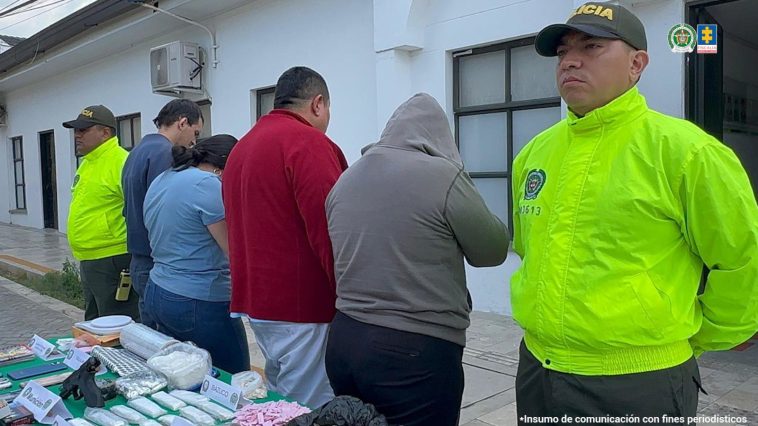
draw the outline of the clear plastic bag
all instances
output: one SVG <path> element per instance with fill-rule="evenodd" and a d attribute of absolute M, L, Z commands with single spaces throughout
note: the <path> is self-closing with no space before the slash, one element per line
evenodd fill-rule
<path fill-rule="evenodd" d="M 183 390 L 173 390 L 168 394 L 190 405 L 196 405 L 203 402 L 209 401 L 210 400 L 206 397 L 197 393 Z"/>
<path fill-rule="evenodd" d="M 207 401 L 196 405 L 196 407 L 205 412 L 209 414 L 217 420 L 223 421 L 230 420 L 234 418 L 234 412 L 226 408 L 211 401 Z"/>
<path fill-rule="evenodd" d="M 181 416 L 189 420 L 195 424 L 201 426 L 212 426 L 215 424 L 215 420 L 208 414 L 195 407 L 191 406 L 187 406 L 179 410 Z"/>
<path fill-rule="evenodd" d="M 86 407 L 84 413 L 84 418 L 100 426 L 127 426 L 129 425 L 128 421 L 109 411 L 101 408 L 96 408 Z"/>
<path fill-rule="evenodd" d="M 180 417 L 175 415 L 169 414 L 168 414 L 156 419 L 164 426 L 171 426 L 175 418 Z"/>
<path fill-rule="evenodd" d="M 262 376 L 258 373 L 254 371 L 244 371 L 233 375 L 231 379 L 231 385 L 241 389 L 243 397 L 251 400 L 265 398 L 267 397 L 267 386 Z"/>
<path fill-rule="evenodd" d="M 161 373 L 167 377 L 169 388 L 186 390 L 195 388 L 201 385 L 205 377 L 211 370 L 212 366 L 212 362 L 210 354 L 205 350 L 186 343 L 175 343 L 163 349 L 148 359 L 147 363 L 150 368 Z"/>
<path fill-rule="evenodd" d="M 148 420 L 144 415 L 133 409 L 124 405 L 117 405 L 110 408 L 110 411 L 126 420 L 131 424 L 139 424 Z"/>
<path fill-rule="evenodd" d="M 74 418 L 67 421 L 73 426 L 95 426 L 90 422 L 84 419 L 80 418 Z"/>
<path fill-rule="evenodd" d="M 136 323 L 132 323 L 121 329 L 120 336 L 120 344 L 126 349 L 146 359 L 173 343 L 177 343 L 177 340 L 150 328 L 142 324 Z"/>
<path fill-rule="evenodd" d="M 132 399 L 157 392 L 166 387 L 168 383 L 167 378 L 161 374 L 150 370 L 145 370 L 136 372 L 120 378 L 116 380 L 116 385 L 118 392 L 128 399 Z"/>
<path fill-rule="evenodd" d="M 169 410 L 176 411 L 185 406 L 187 406 L 185 402 L 163 391 L 160 391 L 150 396 L 151 398 L 162 406 L 169 409 Z"/>
<path fill-rule="evenodd" d="M 127 401 L 127 405 L 132 408 L 143 414 L 152 418 L 157 418 L 168 413 L 162 408 L 154 402 L 144 397 L 139 397 L 134 399 Z"/>

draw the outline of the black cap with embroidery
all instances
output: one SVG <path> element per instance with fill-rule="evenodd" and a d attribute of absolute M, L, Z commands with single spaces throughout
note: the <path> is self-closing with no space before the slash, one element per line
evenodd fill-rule
<path fill-rule="evenodd" d="M 63 123 L 64 128 L 85 129 L 97 125 L 107 126 L 116 129 L 116 121 L 113 113 L 109 109 L 102 105 L 95 105 L 84 108 L 75 120 L 68 121 Z"/>
<path fill-rule="evenodd" d="M 535 41 L 535 47 L 538 54 L 549 57 L 557 55 L 556 51 L 563 36 L 568 32 L 573 30 L 597 37 L 622 40 L 636 49 L 641 50 L 647 50 L 647 43 L 645 31 L 643 24 L 634 14 L 624 7 L 616 3 L 592 2 L 579 6 L 565 24 L 556 24 L 550 25 L 541 30 Z"/>

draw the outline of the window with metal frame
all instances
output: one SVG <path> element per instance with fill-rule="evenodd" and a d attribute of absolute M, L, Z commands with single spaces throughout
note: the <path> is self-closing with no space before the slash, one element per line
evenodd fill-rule
<path fill-rule="evenodd" d="M 205 138 L 210 137 L 213 133 L 212 134 L 211 102 L 208 98 L 197 102 L 196 103 L 200 108 L 203 118 L 203 128 L 198 138 Z"/>
<path fill-rule="evenodd" d="M 514 156 L 536 135 L 560 120 L 560 100 L 555 81 L 555 59 L 539 56 L 534 49 L 534 37 L 453 53 L 453 97 L 456 141 L 466 168 L 490 209 L 512 228 L 511 191 L 511 168 Z"/>
<path fill-rule="evenodd" d="M 15 206 L 17 210 L 26 210 L 25 181 L 23 147 L 23 140 L 22 136 L 11 137 L 13 156 L 13 163 L 15 187 Z"/>
<path fill-rule="evenodd" d="M 116 116 L 117 126 L 117 134 L 120 145 L 128 151 L 129 151 L 141 141 L 141 113 L 134 113 L 117 117 Z"/>
<path fill-rule="evenodd" d="M 261 117 L 269 113 L 274 107 L 274 99 L 275 87 L 256 89 L 256 121 Z"/>

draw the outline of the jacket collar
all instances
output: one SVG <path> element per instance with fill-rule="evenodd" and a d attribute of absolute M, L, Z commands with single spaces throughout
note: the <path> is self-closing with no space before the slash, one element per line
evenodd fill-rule
<path fill-rule="evenodd" d="M 615 127 L 635 120 L 642 114 L 648 110 L 645 98 L 639 92 L 637 86 L 635 86 L 606 105 L 592 111 L 583 117 L 579 117 L 569 109 L 566 119 L 570 130 L 575 132 L 591 130 L 601 127 Z"/>
<path fill-rule="evenodd" d="M 94 161 L 102 157 L 107 153 L 115 148 L 119 147 L 117 135 L 107 140 L 85 156 L 83 157 L 90 161 Z"/>

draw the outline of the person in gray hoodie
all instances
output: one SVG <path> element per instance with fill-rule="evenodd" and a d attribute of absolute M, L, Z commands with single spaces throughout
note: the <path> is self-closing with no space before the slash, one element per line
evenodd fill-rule
<path fill-rule="evenodd" d="M 510 240 L 508 229 L 488 208 L 464 168 L 444 111 L 432 96 L 422 93 L 412 97 L 394 112 L 378 142 L 364 149 L 364 155 L 341 176 L 327 198 L 326 206 L 329 232 L 333 247 L 337 288 L 337 312 L 329 333 L 326 357 L 327 373 L 336 395 L 351 395 L 374 405 L 392 424 L 415 425 L 457 425 L 464 384 L 462 357 L 472 305 L 466 284 L 464 258 L 474 267 L 497 266 L 505 260 Z"/>

